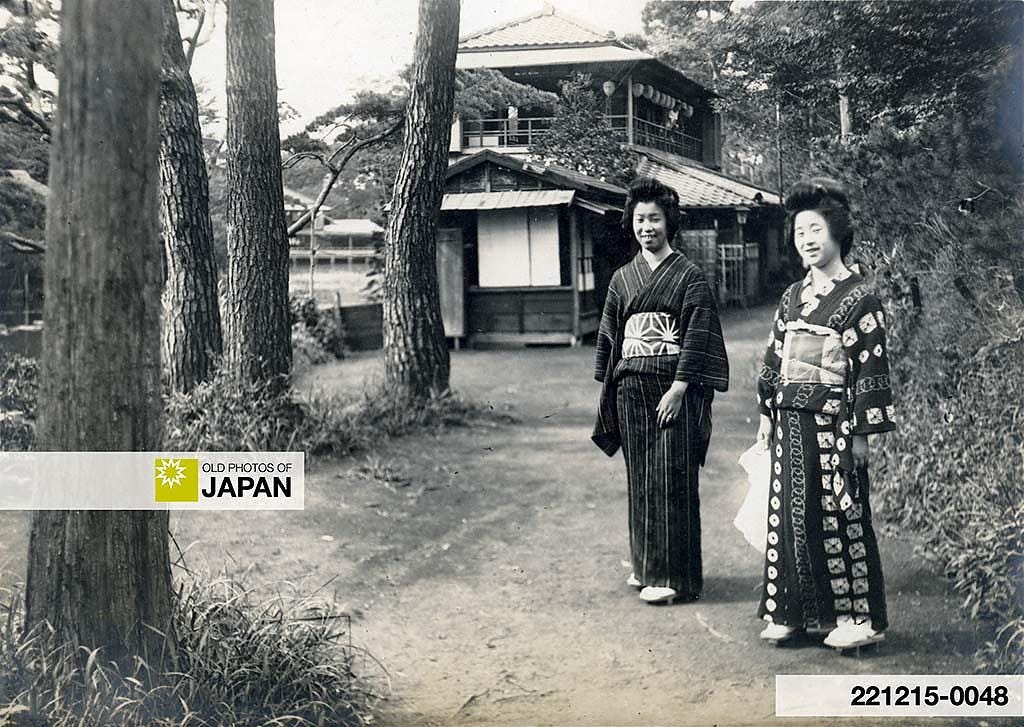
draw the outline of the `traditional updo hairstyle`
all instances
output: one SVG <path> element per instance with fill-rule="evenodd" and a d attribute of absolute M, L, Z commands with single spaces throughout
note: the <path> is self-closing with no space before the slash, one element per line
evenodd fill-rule
<path fill-rule="evenodd" d="M 827 223 L 830 234 L 840 247 L 841 257 L 845 259 L 853 245 L 853 228 L 851 218 L 849 198 L 844 187 L 840 182 L 828 177 L 813 177 L 798 181 L 790 189 L 785 198 L 784 205 L 787 212 L 787 237 L 790 244 L 794 245 L 794 219 L 800 211 L 814 211 L 821 215 Z"/>
<path fill-rule="evenodd" d="M 679 197 L 675 190 L 650 177 L 640 177 L 632 182 L 628 190 L 628 194 L 622 220 L 622 228 L 628 240 L 634 239 L 633 226 L 633 215 L 636 205 L 642 202 L 653 203 L 658 205 L 665 215 L 668 241 L 671 245 L 681 225 L 684 213 L 679 209 Z"/>

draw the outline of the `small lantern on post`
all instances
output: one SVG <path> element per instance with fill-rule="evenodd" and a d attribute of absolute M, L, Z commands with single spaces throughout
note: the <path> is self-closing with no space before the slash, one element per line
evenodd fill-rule
<path fill-rule="evenodd" d="M 738 228 L 738 241 L 741 245 L 745 242 L 744 233 L 744 227 L 748 219 L 749 207 L 740 206 L 735 208 L 736 220 Z"/>

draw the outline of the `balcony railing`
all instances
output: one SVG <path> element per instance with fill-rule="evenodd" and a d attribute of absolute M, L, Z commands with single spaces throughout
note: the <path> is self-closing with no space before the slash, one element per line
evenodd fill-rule
<path fill-rule="evenodd" d="M 526 147 L 530 145 L 551 128 L 555 117 L 528 117 L 513 119 L 506 118 L 462 120 L 462 148 L 474 148 Z M 667 128 L 645 120 L 633 118 L 633 142 L 637 145 L 666 151 L 699 161 L 703 161 L 703 142 L 700 138 L 688 135 L 675 128 Z M 629 118 L 624 115 L 610 115 L 605 117 L 614 129 L 626 132 Z"/>
<path fill-rule="evenodd" d="M 462 120 L 463 148 L 489 147 L 529 146 L 541 135 L 549 130 L 555 117 L 529 117 L 514 119 L 492 119 Z"/>
<path fill-rule="evenodd" d="M 669 152 L 699 161 L 703 161 L 703 139 L 686 134 L 678 129 L 667 127 L 638 118 L 633 118 L 633 143 L 639 146 L 643 146 Z M 625 132 L 627 128 L 628 117 L 624 115 L 606 117 L 614 128 Z"/>

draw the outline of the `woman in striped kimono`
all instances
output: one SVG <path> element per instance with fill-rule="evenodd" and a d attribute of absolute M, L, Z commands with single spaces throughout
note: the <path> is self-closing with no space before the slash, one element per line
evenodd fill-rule
<path fill-rule="evenodd" d="M 868 435 L 895 429 L 885 338 L 885 316 L 879 301 L 870 291 L 863 278 L 846 267 L 843 260 L 853 243 L 848 197 L 838 181 L 818 177 L 796 184 L 785 199 L 794 244 L 808 270 L 806 277 L 790 286 L 782 295 L 757 383 L 761 418 L 758 440 L 771 451 L 772 470 L 763 589 L 757 615 L 768 622 L 760 637 L 776 644 L 805 631 L 829 631 L 824 644 L 841 649 L 880 642 L 887 627 L 885 594 L 877 541 L 872 525 L 868 486 Z"/>
<path fill-rule="evenodd" d="M 653 179 L 639 179 L 630 187 L 622 228 L 640 243 L 640 252 L 612 276 L 598 335 L 595 378 L 604 383 L 593 440 L 610 457 L 622 446 L 625 458 L 628 488 L 630 543 L 633 573 L 626 582 L 641 589 L 640 598 L 650 604 L 699 598 L 702 587 L 698 469 L 703 464 L 711 432 L 711 404 L 714 390 L 726 391 L 728 383 L 728 362 L 714 298 L 700 269 L 669 246 L 681 222 L 677 193 Z"/>

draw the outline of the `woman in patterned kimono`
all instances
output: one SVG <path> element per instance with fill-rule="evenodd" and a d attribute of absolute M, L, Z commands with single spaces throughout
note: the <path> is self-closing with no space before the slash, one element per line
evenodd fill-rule
<path fill-rule="evenodd" d="M 726 391 L 728 383 L 728 364 L 714 298 L 700 269 L 669 246 L 681 222 L 677 193 L 653 179 L 639 179 L 631 186 L 623 219 L 624 232 L 638 240 L 641 252 L 612 276 L 597 339 L 596 379 L 604 384 L 593 440 L 609 457 L 623 447 L 628 485 L 630 547 L 634 572 L 626 582 L 641 589 L 639 598 L 651 604 L 699 598 L 702 588 L 698 470 L 703 463 L 711 432 L 710 408 L 714 390 Z"/>
<path fill-rule="evenodd" d="M 760 637 L 777 644 L 803 631 L 829 631 L 824 643 L 840 650 L 882 641 L 888 624 L 880 558 L 870 510 L 868 479 L 868 436 L 896 428 L 887 364 L 884 311 L 862 277 L 843 264 L 853 240 L 848 197 L 839 182 L 826 178 L 815 178 L 795 184 L 785 200 L 793 242 L 808 272 L 805 278 L 791 285 L 782 295 L 757 383 L 761 420 L 757 439 L 771 451 L 771 483 L 763 590 L 757 615 L 769 622 Z"/>

